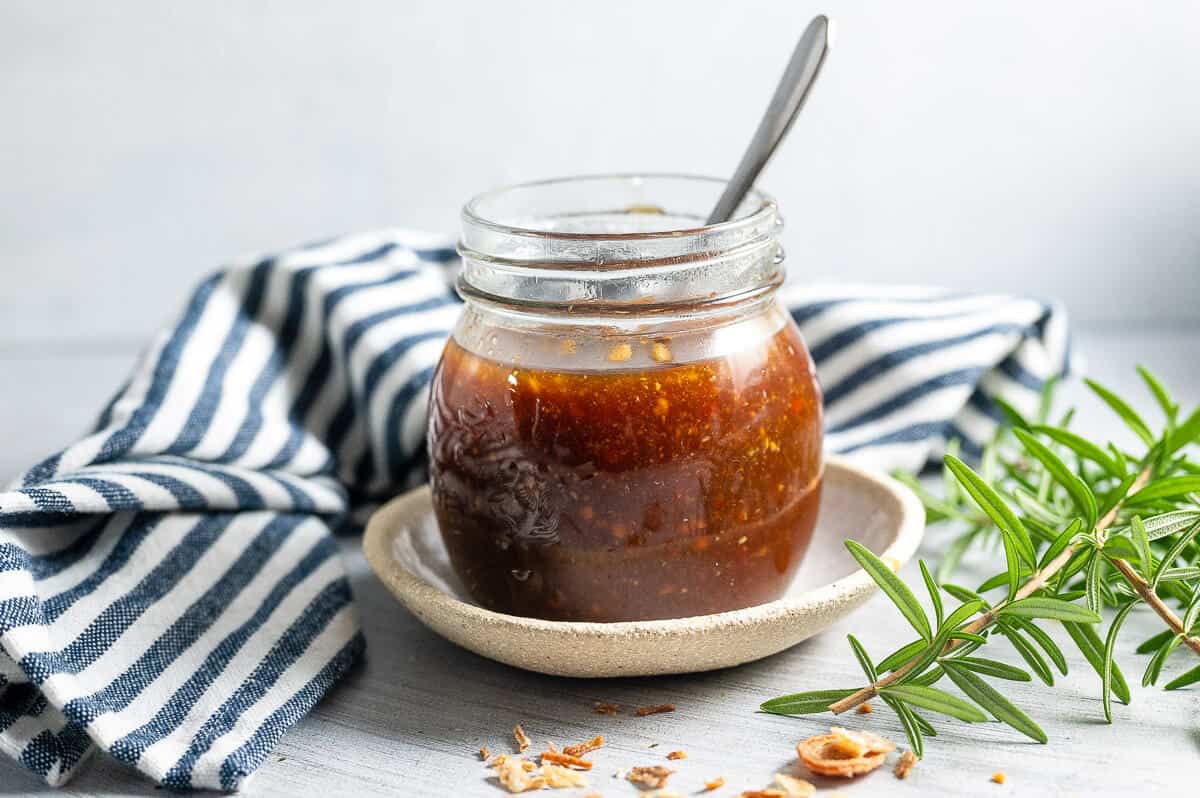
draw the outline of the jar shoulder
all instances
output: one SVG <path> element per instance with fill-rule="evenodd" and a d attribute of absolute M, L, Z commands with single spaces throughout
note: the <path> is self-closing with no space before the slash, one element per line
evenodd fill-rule
<path fill-rule="evenodd" d="M 773 298 L 748 308 L 730 308 L 726 312 L 698 317 L 623 318 L 619 317 L 595 318 L 580 314 L 538 318 L 527 314 L 510 315 L 469 302 L 451 335 L 458 348 L 485 360 L 520 368 L 562 372 L 652 370 L 725 358 L 750 359 L 767 356 L 767 344 L 777 336 L 784 335 L 794 350 L 808 354 L 794 321 L 778 301 Z"/>

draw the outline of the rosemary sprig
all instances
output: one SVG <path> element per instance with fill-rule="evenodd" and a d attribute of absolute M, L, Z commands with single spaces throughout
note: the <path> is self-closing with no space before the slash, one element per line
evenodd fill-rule
<path fill-rule="evenodd" d="M 1145 448 L 1139 455 L 1090 441 L 1069 430 L 1070 412 L 1056 425 L 1048 424 L 1053 383 L 1047 385 L 1036 417 L 1032 421 L 1005 403 L 997 403 L 1008 421 L 984 452 L 978 473 L 957 457 L 957 443 L 948 447 L 943 476 L 944 496 L 933 496 L 913 475 L 896 475 L 919 493 L 930 523 L 950 522 L 960 529 L 935 573 L 918 563 L 935 615 L 932 623 L 912 590 L 886 564 L 858 542 L 846 540 L 848 550 L 917 632 L 920 638 L 874 662 L 861 642 L 851 635 L 851 647 L 867 679 L 866 686 L 790 694 L 763 703 L 762 711 L 780 714 L 842 713 L 876 696 L 896 712 L 918 757 L 935 728 L 916 711 L 925 710 L 976 723 L 992 716 L 1032 739 L 1047 742 L 1043 729 L 985 678 L 1030 681 L 1029 671 L 978 655 L 1000 637 L 1006 640 L 1042 682 L 1053 686 L 1055 669 L 1067 673 L 1067 659 L 1042 624 L 1059 622 L 1100 678 L 1105 719 L 1112 723 L 1112 697 L 1129 704 L 1130 690 L 1113 654 L 1122 624 L 1136 607 L 1149 607 L 1167 628 L 1142 644 L 1137 653 L 1150 655 L 1142 685 L 1156 685 L 1169 658 L 1181 647 L 1200 654 L 1200 467 L 1186 457 L 1188 447 L 1200 440 L 1200 408 L 1181 421 L 1178 404 L 1154 374 L 1138 369 L 1165 418 L 1159 434 L 1122 398 L 1090 380 L 1087 385 L 1132 430 Z M 989 541 L 998 542 L 1005 568 L 972 590 L 949 582 L 966 550 Z M 1199 664 L 1165 684 L 1170 691 L 1200 682 Z M 1116 610 L 1103 638 L 1097 630 L 1107 606 Z M 946 677 L 966 698 L 933 686 Z M 1005 596 L 992 602 L 985 595 L 1004 588 Z M 949 609 L 942 594 L 961 603 Z"/>

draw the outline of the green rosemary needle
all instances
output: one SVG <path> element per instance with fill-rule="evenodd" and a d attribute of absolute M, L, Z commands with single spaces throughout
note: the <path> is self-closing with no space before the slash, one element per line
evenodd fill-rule
<path fill-rule="evenodd" d="M 1046 384 L 1037 417 L 1029 420 L 1005 402 L 996 403 L 1007 421 L 984 451 L 978 473 L 958 458 L 958 444 L 952 441 L 944 460 L 943 496 L 936 496 L 911 474 L 896 474 L 921 497 L 930 523 L 952 522 L 961 530 L 934 571 L 919 562 L 924 587 L 936 615 L 931 622 L 912 589 L 866 547 L 847 539 L 847 549 L 916 631 L 919 638 L 874 662 L 860 641 L 850 635 L 851 648 L 868 681 L 863 687 L 818 690 L 782 696 L 761 704 L 762 711 L 786 715 L 844 712 L 878 696 L 897 714 L 917 756 L 935 730 L 917 709 L 971 723 L 993 717 L 1036 741 L 1047 742 L 1045 731 L 988 679 L 1028 681 L 1035 675 L 1048 685 L 1067 670 L 1066 658 L 1043 625 L 1058 622 L 1100 678 L 1104 716 L 1112 723 L 1112 697 L 1129 704 L 1129 687 L 1114 656 L 1116 639 L 1126 618 L 1137 605 L 1149 607 L 1167 628 L 1138 647 L 1138 654 L 1150 654 L 1142 684 L 1156 685 L 1170 657 L 1181 649 L 1200 655 L 1200 466 L 1188 459 L 1187 450 L 1200 439 L 1200 408 L 1181 420 L 1179 405 L 1152 372 L 1137 369 L 1165 418 L 1157 434 L 1125 399 L 1093 381 L 1086 384 L 1139 438 L 1143 449 L 1136 453 L 1086 439 L 1068 429 L 1073 412 L 1056 425 L 1048 423 L 1054 382 Z M 972 590 L 950 582 L 964 553 L 987 541 L 998 541 L 1004 569 Z M 980 655 L 999 640 L 1005 640 L 1025 662 L 1030 671 Z M 1200 682 L 1200 663 L 1165 684 L 1171 691 Z M 1098 631 L 1106 608 L 1116 611 L 1105 632 Z M 945 678 L 963 697 L 934 686 Z M 992 601 L 986 594 L 1004 588 L 1004 597 Z M 945 596 L 960 602 L 951 609 Z"/>

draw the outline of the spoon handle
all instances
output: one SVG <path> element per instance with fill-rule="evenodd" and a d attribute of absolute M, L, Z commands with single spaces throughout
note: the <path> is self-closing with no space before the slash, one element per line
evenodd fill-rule
<path fill-rule="evenodd" d="M 736 170 L 706 222 L 710 225 L 728 220 L 732 215 L 791 126 L 803 105 L 820 71 L 830 46 L 830 22 L 826 16 L 818 15 L 809 24 L 797 45 L 755 133 Z"/>

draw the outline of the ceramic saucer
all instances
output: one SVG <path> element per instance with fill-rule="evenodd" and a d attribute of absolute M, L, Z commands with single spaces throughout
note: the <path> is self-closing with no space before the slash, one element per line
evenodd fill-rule
<path fill-rule="evenodd" d="M 865 602 L 877 587 L 844 549 L 843 539 L 852 538 L 901 565 L 913 556 L 924 532 L 924 511 L 914 494 L 892 479 L 837 458 L 827 458 L 818 526 L 801 569 L 787 593 L 776 601 L 740 610 L 678 619 L 613 623 L 559 622 L 507 615 L 487 610 L 472 601 L 453 572 L 437 526 L 427 486 L 402 495 L 381 507 L 370 519 L 362 542 L 367 561 L 379 578 L 414 615 L 439 635 L 482 656 L 532 671 L 569 677 L 617 677 L 705 671 L 746 663 L 782 651 L 823 630 Z"/>

